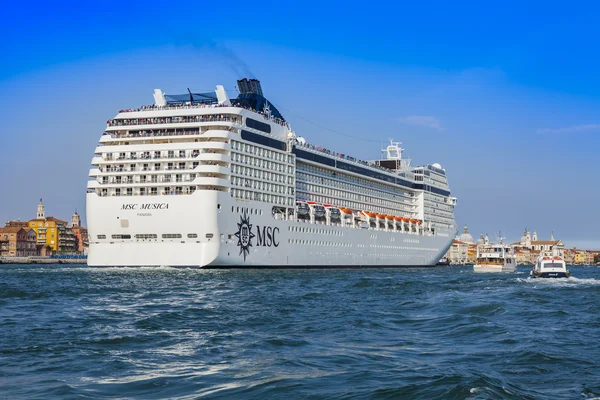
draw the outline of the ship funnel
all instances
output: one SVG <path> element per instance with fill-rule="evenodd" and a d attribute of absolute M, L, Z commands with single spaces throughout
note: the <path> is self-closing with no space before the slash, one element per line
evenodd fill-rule
<path fill-rule="evenodd" d="M 263 96 L 261 85 L 259 80 L 255 79 L 250 79 L 244 78 L 237 81 L 238 87 L 240 94 L 257 94 Z"/>

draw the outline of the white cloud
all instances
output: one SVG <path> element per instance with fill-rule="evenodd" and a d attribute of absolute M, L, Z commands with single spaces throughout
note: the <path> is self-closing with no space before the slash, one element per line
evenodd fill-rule
<path fill-rule="evenodd" d="M 442 132 L 446 129 L 441 126 L 441 124 L 437 117 L 431 116 L 421 116 L 414 115 L 401 117 L 398 120 L 400 123 L 413 126 L 429 128 L 437 130 Z"/>
<path fill-rule="evenodd" d="M 552 134 L 553 133 L 584 133 L 589 132 L 600 131 L 600 124 L 584 124 L 582 125 L 574 125 L 569 127 L 557 128 L 551 129 L 553 128 L 549 128 L 537 129 L 537 133 L 543 134 L 548 133 Z"/>

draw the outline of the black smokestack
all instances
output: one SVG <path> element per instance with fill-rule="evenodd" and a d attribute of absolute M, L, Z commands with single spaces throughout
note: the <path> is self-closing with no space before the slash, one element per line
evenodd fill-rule
<path fill-rule="evenodd" d="M 247 94 L 251 93 L 256 94 L 263 96 L 261 85 L 259 80 L 255 79 L 250 79 L 244 78 L 237 81 L 238 87 L 240 94 Z"/>

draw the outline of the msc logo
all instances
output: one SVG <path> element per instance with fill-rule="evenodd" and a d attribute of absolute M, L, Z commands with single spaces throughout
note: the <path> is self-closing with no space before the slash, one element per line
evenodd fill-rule
<path fill-rule="evenodd" d="M 253 226 L 250 222 L 250 219 L 245 212 L 240 218 L 240 223 L 238 223 L 238 231 L 234 234 L 238 239 L 237 246 L 241 248 L 239 254 L 244 256 L 244 261 L 245 261 L 250 252 L 250 247 L 253 247 L 252 241 L 256 236 L 252 231 Z M 278 247 L 279 243 L 277 236 L 279 233 L 279 228 L 265 227 L 266 226 L 261 227 L 257 225 L 256 229 L 258 237 L 257 236 L 256 247 Z"/>
<path fill-rule="evenodd" d="M 238 232 L 234 235 L 239 239 L 237 244 L 240 248 L 240 255 L 243 254 L 245 260 L 250 251 L 250 247 L 252 247 L 252 239 L 256 236 L 251 232 L 252 226 L 250 223 L 249 217 L 245 214 L 239 218 L 241 222 L 237 224 L 238 226 Z"/>

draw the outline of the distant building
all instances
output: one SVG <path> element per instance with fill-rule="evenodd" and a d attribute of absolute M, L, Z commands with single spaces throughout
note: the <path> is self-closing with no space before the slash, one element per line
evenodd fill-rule
<path fill-rule="evenodd" d="M 0 228 L 0 256 L 11 257 L 25 257 L 38 255 L 36 244 L 36 235 L 34 231 L 30 229 L 17 226 L 15 227 L 10 227 Z"/>
<path fill-rule="evenodd" d="M 451 246 L 445 256 L 451 264 L 465 264 L 469 263 L 469 246 L 472 246 L 474 243 L 472 236 L 468 233 L 468 228 L 465 224 L 462 234 L 454 240 Z"/>
<path fill-rule="evenodd" d="M 564 243 L 560 240 L 556 240 L 552 233 L 550 240 L 538 240 L 537 232 L 534 231 L 532 238 L 529 230 L 525 229 L 524 234 L 519 242 L 512 243 L 511 245 L 517 257 L 517 263 L 522 265 L 525 264 L 534 264 L 541 252 L 556 250 L 558 254 L 564 257 L 565 250 L 564 247 Z"/>
<path fill-rule="evenodd" d="M 447 254 L 447 258 L 451 264 L 464 264 L 468 263 L 468 250 L 469 244 L 458 240 L 454 240 Z"/>
<path fill-rule="evenodd" d="M 471 235 L 468 231 L 468 226 L 465 225 L 463 229 L 463 233 L 459 236 L 458 240 L 462 242 L 470 245 L 475 243 L 472 236 Z"/>
<path fill-rule="evenodd" d="M 67 222 L 53 217 L 45 217 L 45 208 L 41 198 L 37 209 L 36 218 L 29 221 L 29 227 L 34 230 L 37 236 L 37 245 L 42 246 L 47 245 L 52 252 L 75 252 L 75 237 L 73 232 L 69 229 L 67 229 Z"/>
<path fill-rule="evenodd" d="M 75 251 L 83 254 L 87 254 L 87 249 L 89 245 L 88 233 L 87 229 L 81 226 L 81 220 L 79 215 L 76 211 L 72 216 L 71 222 L 69 226 L 73 233 L 75 237 Z"/>

